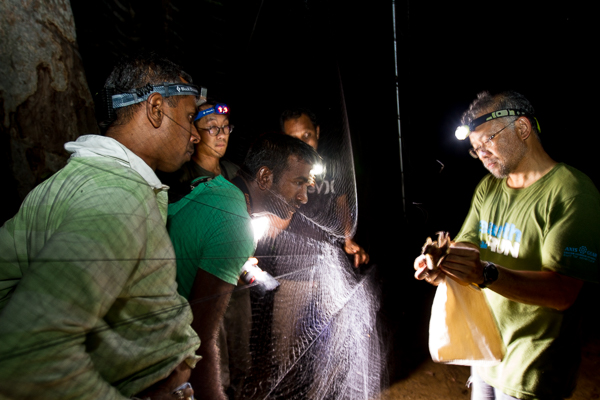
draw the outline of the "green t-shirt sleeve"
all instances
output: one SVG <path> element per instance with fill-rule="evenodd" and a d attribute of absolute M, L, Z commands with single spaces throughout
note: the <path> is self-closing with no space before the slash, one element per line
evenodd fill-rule
<path fill-rule="evenodd" d="M 245 218 L 235 215 L 227 215 L 216 227 L 210 238 L 210 243 L 203 252 L 202 259 L 198 266 L 202 269 L 216 276 L 225 282 L 236 285 L 243 265 L 254 252 L 254 243 L 253 234 L 249 217 Z"/>
<path fill-rule="evenodd" d="M 177 257 L 177 274 L 178 290 L 184 297 L 189 298 L 198 267 L 228 283 L 236 285 L 242 266 L 254 252 L 254 240 L 253 231 L 243 195 L 238 189 L 219 175 L 209 182 L 202 183 L 183 199 L 169 207 L 169 218 L 168 227 Z"/>
<path fill-rule="evenodd" d="M 486 183 L 486 178 L 484 178 L 477 187 L 472 198 L 470 210 L 459 232 L 453 240 L 457 242 L 466 242 L 471 243 L 479 247 L 480 245 L 480 212 L 484 198 Z"/>
<path fill-rule="evenodd" d="M 580 194 L 555 205 L 550 212 L 550 216 L 545 235 L 542 251 L 542 264 L 543 268 L 588 281 L 598 282 L 598 254 L 600 250 L 600 206 L 597 195 Z"/>

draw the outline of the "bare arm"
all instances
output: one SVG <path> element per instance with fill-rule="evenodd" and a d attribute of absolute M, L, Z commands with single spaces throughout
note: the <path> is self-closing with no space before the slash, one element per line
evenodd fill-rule
<path fill-rule="evenodd" d="M 521 303 L 542 306 L 562 310 L 568 309 L 575 301 L 583 285 L 583 280 L 570 277 L 551 271 L 518 271 L 507 269 L 497 264 L 499 274 L 498 279 L 488 286 L 489 289 L 507 298 Z M 479 250 L 475 245 L 468 243 L 455 243 L 450 247 L 450 252 L 439 267 L 446 274 L 462 282 L 483 284 L 483 267 L 480 257 Z"/>
<path fill-rule="evenodd" d="M 192 372 L 190 380 L 195 392 L 203 398 L 210 399 L 226 399 L 222 389 L 220 374 L 220 358 L 217 343 L 218 328 L 227 307 L 234 286 L 201 269 L 198 269 L 189 299 L 193 314 L 192 326 L 201 339 L 201 345 L 198 352 L 202 357 Z"/>
<path fill-rule="evenodd" d="M 336 200 L 338 208 L 342 210 L 341 213 L 344 219 L 344 228 L 346 236 L 344 246 L 344 251 L 349 255 L 353 255 L 353 264 L 356 269 L 362 264 L 367 264 L 370 258 L 367 252 L 352 239 L 353 222 L 350 216 L 350 212 L 346 195 L 341 195 Z"/>

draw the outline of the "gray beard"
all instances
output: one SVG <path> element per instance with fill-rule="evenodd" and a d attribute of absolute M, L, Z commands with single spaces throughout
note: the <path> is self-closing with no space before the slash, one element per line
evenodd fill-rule
<path fill-rule="evenodd" d="M 527 148 L 523 143 L 519 142 L 517 146 L 512 146 L 507 150 L 511 152 L 511 158 L 505 162 L 499 164 L 499 172 L 495 173 L 491 171 L 492 175 L 499 179 L 504 179 L 508 177 L 510 173 L 512 173 L 523 159 L 525 156 Z"/>

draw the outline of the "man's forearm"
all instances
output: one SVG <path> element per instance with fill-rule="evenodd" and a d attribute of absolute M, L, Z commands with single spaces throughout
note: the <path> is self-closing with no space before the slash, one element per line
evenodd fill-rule
<path fill-rule="evenodd" d="M 194 316 L 192 327 L 199 335 L 201 343 L 198 353 L 202 357 L 192 372 L 190 381 L 195 391 L 201 398 L 222 400 L 226 398 L 223 392 L 220 377 L 220 361 L 217 343 L 218 329 L 228 304 L 233 289 L 232 285 L 201 269 L 198 269 L 190 297 L 190 302 Z"/>
<path fill-rule="evenodd" d="M 190 382 L 198 398 L 209 399 L 225 400 L 226 398 L 223 391 L 220 374 L 220 360 L 219 351 L 215 340 L 210 342 L 201 344 L 201 349 L 199 352 L 202 357 L 193 370 L 190 378 Z"/>
<path fill-rule="evenodd" d="M 526 304 L 542 306 L 562 310 L 569 308 L 575 301 L 583 284 L 582 280 L 570 277 L 551 271 L 541 271 L 541 265 L 538 271 L 523 271 L 511 270 L 497 265 L 499 274 L 496 281 L 488 285 L 489 289 L 509 299 Z M 462 282 L 480 284 L 484 282 L 483 272 L 484 264 L 480 258 L 479 249 L 473 243 L 453 243 L 448 254 L 440 266 L 443 272 Z"/>
<path fill-rule="evenodd" d="M 542 306 L 552 308 L 559 310 L 565 310 L 574 304 L 580 290 L 583 285 L 583 281 L 578 279 L 569 277 L 552 271 L 517 271 L 511 270 L 498 266 L 499 273 L 498 280 L 488 286 L 489 289 L 507 298 L 521 303 Z"/>

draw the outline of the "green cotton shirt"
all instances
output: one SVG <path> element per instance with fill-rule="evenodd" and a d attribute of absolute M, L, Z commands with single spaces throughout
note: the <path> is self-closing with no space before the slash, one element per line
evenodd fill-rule
<path fill-rule="evenodd" d="M 473 197 L 470 211 L 455 241 L 468 242 L 479 246 L 482 260 L 490 261 L 509 269 L 532 271 L 548 270 L 587 281 L 598 282 L 600 242 L 600 195 L 591 180 L 581 172 L 564 164 L 559 164 L 528 188 L 511 190 L 503 180 L 487 175 L 479 184 Z M 557 396 L 568 397 L 574 388 L 581 353 L 577 331 L 580 316 L 576 305 L 564 311 L 512 301 L 486 288 L 485 292 L 507 349 L 506 355 L 498 366 L 476 368 L 485 381 L 508 395 L 522 399 L 553 398 Z"/>
<path fill-rule="evenodd" d="M 236 285 L 243 265 L 253 254 L 255 248 L 253 231 L 244 196 L 238 188 L 220 175 L 212 179 L 198 184 L 191 193 L 179 201 L 169 206 L 168 215 L 168 228 L 177 258 L 177 274 L 178 290 L 184 297 L 189 298 L 196 274 L 199 268 L 232 285 Z M 195 182 L 204 178 L 198 178 Z"/>
<path fill-rule="evenodd" d="M 66 145 L 74 154 L 65 167 L 37 187 L 28 195 L 17 214 L 0 229 L 0 384 L 0 398 L 55 399 L 125 399 L 169 375 L 174 368 L 184 360 L 193 365 L 198 358 L 195 353 L 200 341 L 190 325 L 192 317 L 188 302 L 177 293 L 174 251 L 166 230 L 167 193 L 151 170 L 140 158 L 112 138 L 88 135 Z"/>

